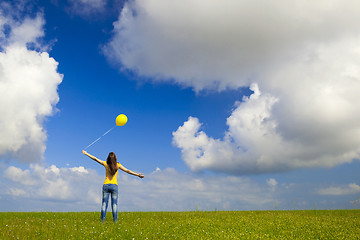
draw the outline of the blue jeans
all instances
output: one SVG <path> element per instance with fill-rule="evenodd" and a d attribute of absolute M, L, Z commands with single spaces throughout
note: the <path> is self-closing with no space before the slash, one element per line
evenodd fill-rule
<path fill-rule="evenodd" d="M 102 201 L 101 214 L 101 219 L 103 222 L 105 221 L 106 213 L 108 205 L 109 195 L 111 195 L 111 204 L 113 217 L 113 221 L 116 222 L 117 222 L 117 207 L 118 189 L 118 185 L 114 184 L 105 184 L 104 186 L 103 184 L 103 189 L 102 193 L 103 193 Z"/>

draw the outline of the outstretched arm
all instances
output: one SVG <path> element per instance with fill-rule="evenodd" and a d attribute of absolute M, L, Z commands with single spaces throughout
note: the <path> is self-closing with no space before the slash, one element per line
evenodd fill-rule
<path fill-rule="evenodd" d="M 85 151 L 86 150 L 82 150 L 82 153 L 95 161 L 102 165 L 104 165 L 104 161 L 103 161 L 99 159 L 94 156 L 93 156 Z"/>
<path fill-rule="evenodd" d="M 132 175 L 137 176 L 141 178 L 144 178 L 144 175 L 141 173 L 136 173 L 128 169 L 121 165 L 120 165 L 119 169 L 120 169 L 125 172 Z"/>

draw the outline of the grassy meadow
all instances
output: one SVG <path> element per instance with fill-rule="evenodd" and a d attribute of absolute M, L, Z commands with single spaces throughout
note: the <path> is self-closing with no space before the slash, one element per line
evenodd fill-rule
<path fill-rule="evenodd" d="M 360 210 L 297 210 L 295 211 L 248 211 L 178 212 L 118 212 L 118 223 L 113 223 L 111 212 L 107 214 L 105 223 L 100 222 L 100 212 L 70 212 L 66 213 L 52 212 L 0 212 L 0 239 L 360 239 Z"/>

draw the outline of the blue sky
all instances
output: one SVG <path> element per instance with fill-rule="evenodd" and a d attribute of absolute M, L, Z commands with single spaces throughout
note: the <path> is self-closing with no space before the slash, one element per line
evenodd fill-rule
<path fill-rule="evenodd" d="M 33 1 L 1 1 L 0 22 L 0 211 L 95 211 L 99 210 L 104 172 L 104 168 L 80 153 L 82 149 L 115 125 L 115 117 L 122 112 L 128 116 L 128 124 L 115 128 L 87 150 L 104 161 L 109 151 L 114 151 L 123 165 L 146 176 L 143 180 L 123 173 L 119 175 L 119 211 L 155 211 L 281 209 L 327 209 L 358 208 L 360 193 L 359 164 L 360 142 L 360 106 L 358 93 L 360 89 L 360 32 L 358 11 L 360 6 L 357 1 L 322 3 L 310 3 L 300 0 L 291 5 L 286 1 L 211 0 L 181 1 L 155 0 L 101 0 Z"/>

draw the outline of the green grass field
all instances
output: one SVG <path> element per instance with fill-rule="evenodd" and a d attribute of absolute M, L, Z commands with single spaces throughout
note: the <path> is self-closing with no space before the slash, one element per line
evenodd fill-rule
<path fill-rule="evenodd" d="M 197 212 L 119 212 L 118 217 L 118 223 L 113 223 L 111 213 L 108 213 L 105 223 L 100 222 L 100 212 L 78 212 L 60 213 L 56 212 L 0 213 L 0 239 L 360 239 L 360 210 L 300 210 L 298 211 L 231 211 Z"/>

